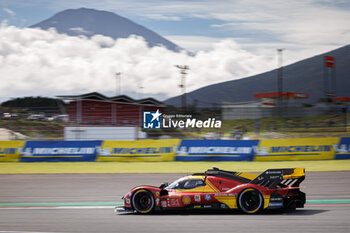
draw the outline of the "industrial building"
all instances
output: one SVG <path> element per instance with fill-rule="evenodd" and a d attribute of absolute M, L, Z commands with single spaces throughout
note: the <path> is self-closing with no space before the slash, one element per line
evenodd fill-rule
<path fill-rule="evenodd" d="M 88 94 L 65 96 L 57 96 L 64 100 L 68 100 L 67 113 L 69 116 L 69 122 L 78 124 L 97 125 L 126 126 L 141 126 L 143 111 L 157 111 L 158 108 L 161 113 L 165 109 L 165 105 L 161 102 L 153 98 L 147 98 L 136 100 L 126 95 L 122 95 L 111 97 L 107 97 L 97 92 L 87 93 Z"/>

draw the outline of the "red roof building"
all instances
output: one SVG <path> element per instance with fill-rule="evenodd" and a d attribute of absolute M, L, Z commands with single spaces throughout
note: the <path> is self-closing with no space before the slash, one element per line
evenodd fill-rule
<path fill-rule="evenodd" d="M 67 112 L 69 116 L 69 122 L 78 124 L 99 125 L 128 126 L 141 126 L 142 122 L 143 111 L 158 111 L 163 112 L 166 106 L 161 102 L 152 98 L 148 98 L 137 100 L 131 98 L 125 95 L 121 95 L 113 97 L 108 97 L 96 92 L 95 92 L 73 96 L 57 96 L 63 99 L 70 101 L 67 108 Z"/>
<path fill-rule="evenodd" d="M 309 98 L 309 95 L 305 93 L 285 92 L 267 92 L 265 93 L 258 93 L 254 95 L 254 98 L 257 99 L 261 99 L 261 102 L 262 106 L 269 107 L 273 107 L 277 106 L 276 101 L 279 100 L 284 99 L 282 100 L 297 99 L 304 99 Z"/>
<path fill-rule="evenodd" d="M 280 97 L 292 99 L 304 99 L 309 98 L 309 95 L 305 93 L 286 92 L 285 92 L 268 92 L 264 93 L 259 93 L 254 95 L 255 100 L 256 99 L 269 98 L 280 98 Z"/>
<path fill-rule="evenodd" d="M 335 97 L 331 99 L 333 100 L 331 101 L 336 102 L 350 102 L 350 97 Z"/>

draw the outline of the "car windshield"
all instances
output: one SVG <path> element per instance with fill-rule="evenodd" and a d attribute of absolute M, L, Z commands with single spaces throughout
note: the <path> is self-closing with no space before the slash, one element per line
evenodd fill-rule
<path fill-rule="evenodd" d="M 175 181 L 165 188 L 168 189 L 192 189 L 201 186 L 205 186 L 205 182 L 201 179 L 196 179 L 182 178 L 180 179 Z"/>

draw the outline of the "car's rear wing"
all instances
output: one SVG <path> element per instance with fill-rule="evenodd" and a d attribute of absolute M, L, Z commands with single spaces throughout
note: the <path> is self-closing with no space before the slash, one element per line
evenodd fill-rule
<path fill-rule="evenodd" d="M 272 189 L 290 187 L 299 187 L 300 183 L 305 179 L 305 169 L 303 168 L 291 168 L 287 169 L 268 169 L 253 180 L 249 183 L 261 185 L 268 188 Z"/>

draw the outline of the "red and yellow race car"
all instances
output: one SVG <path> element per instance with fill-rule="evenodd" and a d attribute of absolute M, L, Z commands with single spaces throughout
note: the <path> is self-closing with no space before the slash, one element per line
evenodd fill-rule
<path fill-rule="evenodd" d="M 248 214 L 252 214 L 265 209 L 279 209 L 294 210 L 297 208 L 303 208 L 306 200 L 305 193 L 300 191 L 300 184 L 305 178 L 305 168 L 279 169 L 269 169 L 259 175 L 253 174 L 221 170 L 215 167 L 204 172 L 191 175 L 179 179 L 170 184 L 164 183 L 160 187 L 148 186 L 139 186 L 134 188 L 123 197 L 124 206 L 116 207 L 116 212 L 135 212 L 145 214 L 155 211 L 174 209 L 238 209 Z"/>

